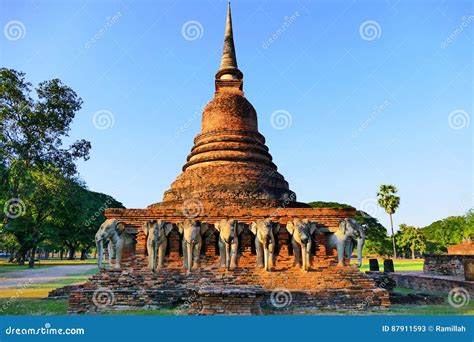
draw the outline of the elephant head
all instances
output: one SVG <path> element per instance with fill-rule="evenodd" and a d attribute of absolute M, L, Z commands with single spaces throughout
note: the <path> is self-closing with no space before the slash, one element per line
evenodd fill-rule
<path fill-rule="evenodd" d="M 305 272 L 309 269 L 310 263 L 310 257 L 312 241 L 312 234 L 317 230 L 316 223 L 311 222 L 307 219 L 299 219 L 297 218 L 287 223 L 286 228 L 292 238 L 292 242 L 294 253 L 294 264 L 295 266 L 300 263 L 300 260 L 302 260 L 302 268 Z"/>
<path fill-rule="evenodd" d="M 197 221 L 185 220 L 184 222 L 178 223 L 178 229 L 180 233 L 183 237 L 182 241 L 183 253 L 183 262 L 184 268 L 187 274 L 191 273 L 191 271 L 194 265 L 197 267 L 199 266 L 199 261 L 200 253 L 202 245 L 202 235 L 206 232 L 209 227 L 208 224 Z"/>
<path fill-rule="evenodd" d="M 347 256 L 350 262 L 350 257 L 355 246 L 355 241 L 357 244 L 358 261 L 357 266 L 361 268 L 362 262 L 362 252 L 364 245 L 366 237 L 365 228 L 361 225 L 353 218 L 346 218 L 339 223 L 339 230 L 349 241 L 345 240 L 350 243 L 349 244 Z"/>
<path fill-rule="evenodd" d="M 120 268 L 120 264 L 123 246 L 123 240 L 122 235 L 125 230 L 125 225 L 123 222 L 116 219 L 107 219 L 100 227 L 95 236 L 95 241 L 97 246 L 98 256 L 98 264 L 99 268 L 102 268 L 103 249 L 103 245 L 104 241 L 109 242 L 109 263 L 112 256 L 111 254 L 115 254 L 116 259 L 115 264 L 115 268 Z"/>
<path fill-rule="evenodd" d="M 147 238 L 147 251 L 149 259 L 148 267 L 155 271 L 157 267 L 162 268 L 167 245 L 167 237 L 173 229 L 173 223 L 167 222 L 160 220 L 150 220 L 145 223 L 142 228 L 144 233 Z M 157 255 L 158 257 L 158 266 L 157 263 Z"/>
<path fill-rule="evenodd" d="M 238 237 L 242 232 L 244 228 L 243 224 L 231 219 L 231 220 L 222 219 L 221 221 L 215 223 L 214 226 L 219 233 L 219 248 L 221 264 L 221 267 L 225 267 L 227 270 L 237 267 Z"/>
<path fill-rule="evenodd" d="M 269 219 L 264 220 L 258 220 L 252 223 L 250 227 L 251 232 L 256 236 L 255 240 L 255 244 L 257 253 L 257 267 L 262 267 L 263 265 L 265 271 L 269 271 L 273 265 L 274 259 L 274 250 L 276 242 L 275 236 L 278 232 L 280 228 L 279 224 L 273 222 Z M 263 256 L 263 262 L 261 261 Z"/>

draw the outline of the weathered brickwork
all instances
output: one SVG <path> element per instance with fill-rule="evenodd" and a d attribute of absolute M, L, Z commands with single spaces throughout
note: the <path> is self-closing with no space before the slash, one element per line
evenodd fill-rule
<path fill-rule="evenodd" d="M 394 272 L 387 275 L 396 282 L 398 287 L 408 288 L 420 291 L 433 292 L 439 292 L 448 293 L 455 288 L 465 288 L 470 294 L 472 299 L 474 296 L 474 281 L 463 281 L 464 277 L 441 276 L 422 274 L 403 272 Z"/>
<path fill-rule="evenodd" d="M 474 255 L 439 255 L 434 254 L 430 255 L 425 255 L 424 269 L 424 273 L 428 274 L 457 276 L 464 277 L 465 272 L 464 267 L 464 261 L 469 260 L 474 261 Z"/>
<path fill-rule="evenodd" d="M 279 290 L 291 294 L 291 300 L 284 308 L 286 313 L 302 313 L 314 310 L 349 310 L 384 309 L 390 305 L 388 291 L 376 287 L 375 283 L 354 267 L 329 267 L 313 269 L 306 273 L 295 267 L 275 267 L 271 273 L 250 267 L 241 267 L 232 271 L 227 271 L 215 266 L 203 266 L 188 276 L 179 268 L 167 268 L 154 273 L 147 269 L 144 260 L 136 260 L 128 263 L 124 270 L 105 270 L 94 276 L 79 290 L 71 293 L 69 304 L 69 313 L 143 309 L 174 308 L 176 314 L 259 314 L 257 307 L 271 309 L 267 313 L 274 314 L 270 296 L 278 295 Z M 111 298 L 107 305 L 97 305 L 97 300 L 103 291 Z"/>
<path fill-rule="evenodd" d="M 474 255 L 474 242 L 465 242 L 460 244 L 449 246 L 448 247 L 448 254 L 453 255 Z"/>

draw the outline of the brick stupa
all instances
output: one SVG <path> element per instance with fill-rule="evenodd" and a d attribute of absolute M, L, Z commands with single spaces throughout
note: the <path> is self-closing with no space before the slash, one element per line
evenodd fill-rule
<path fill-rule="evenodd" d="M 181 173 L 164 195 L 163 201 L 142 209 L 126 209 L 110 208 L 105 211 L 106 219 L 115 218 L 125 223 L 127 233 L 134 236 L 136 243 L 126 254 L 122 269 L 106 269 L 95 275 L 81 287 L 71 292 L 69 303 L 69 313 L 123 310 L 174 308 L 189 314 L 258 314 L 271 303 L 271 298 L 282 289 L 294 300 L 284 313 L 296 314 L 323 309 L 353 310 L 384 309 L 390 304 L 387 290 L 378 288 L 365 274 L 352 267 L 336 267 L 335 253 L 325 248 L 325 237 L 338 229 L 339 220 L 356 215 L 354 208 L 311 208 L 306 204 L 296 202 L 295 196 L 273 162 L 264 138 L 258 131 L 256 111 L 243 94 L 243 73 L 238 69 L 233 39 L 231 15 L 229 3 L 222 63 L 216 75 L 216 93 L 202 114 L 202 126 Z M 212 228 L 206 232 L 200 254 L 201 263 L 192 275 L 185 275 L 183 268 L 182 237 L 175 228 L 169 234 L 164 268 L 154 273 L 147 266 L 146 238 L 142 225 L 149 220 L 161 220 L 178 223 L 188 219 L 209 223 Z M 260 219 L 268 219 L 282 226 L 276 237 L 275 266 L 270 273 L 256 268 L 255 237 L 249 229 L 244 229 L 239 239 L 238 267 L 230 272 L 220 267 L 217 244 L 219 236 L 213 225 L 220 220 L 231 218 L 248 225 Z M 317 230 L 312 237 L 314 243 L 311 251 L 310 272 L 304 272 L 293 264 L 294 259 L 290 235 L 284 227 L 294 218 L 308 219 L 317 224 Z M 97 300 L 104 288 L 110 300 L 106 305 L 98 305 Z M 270 309 L 270 314 L 278 314 L 282 312 Z"/>
<path fill-rule="evenodd" d="M 149 207 L 169 207 L 188 200 L 197 200 L 205 202 L 208 206 L 223 205 L 223 204 L 246 207 L 273 207 L 281 205 L 281 201 L 287 201 L 287 206 L 296 207 L 308 206 L 296 201 L 296 196 L 289 188 L 288 183 L 277 170 L 265 142 L 265 138 L 258 130 L 257 114 L 253 106 L 245 97 L 243 91 L 243 74 L 238 68 L 233 36 L 231 12 L 229 5 L 227 17 L 223 52 L 220 67 L 215 76 L 215 96 L 203 110 L 201 132 L 194 138 L 194 145 L 180 174 L 168 190 L 164 194 L 163 202 L 152 205 Z"/>

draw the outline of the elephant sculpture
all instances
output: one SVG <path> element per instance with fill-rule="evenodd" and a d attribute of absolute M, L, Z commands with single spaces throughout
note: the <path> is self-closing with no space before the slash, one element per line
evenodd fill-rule
<path fill-rule="evenodd" d="M 269 271 L 274 265 L 274 252 L 276 241 L 275 236 L 278 232 L 280 228 L 279 224 L 275 223 L 268 219 L 264 220 L 258 220 L 252 223 L 250 227 L 251 232 L 255 235 L 255 244 L 257 255 L 257 267 L 264 267 L 264 271 Z"/>
<path fill-rule="evenodd" d="M 121 268 L 122 255 L 125 249 L 131 247 L 135 242 L 133 237 L 129 234 L 125 232 L 125 225 L 123 222 L 116 219 L 107 219 L 100 227 L 95 236 L 95 240 L 98 252 L 98 267 L 102 269 L 103 247 L 104 241 L 109 243 L 108 244 L 109 264 L 111 264 L 111 259 L 115 256 L 115 261 L 114 268 Z"/>
<path fill-rule="evenodd" d="M 358 223 L 352 218 L 347 218 L 340 221 L 338 229 L 336 232 L 331 234 L 326 237 L 326 247 L 328 250 L 337 249 L 338 259 L 338 266 L 343 266 L 346 259 L 349 265 L 351 256 L 357 241 L 358 259 L 357 267 L 360 267 L 362 263 L 362 251 L 365 241 L 366 236 L 364 227 Z"/>
<path fill-rule="evenodd" d="M 231 220 L 222 219 L 221 221 L 215 223 L 214 226 L 219 233 L 219 240 L 220 266 L 224 267 L 228 270 L 237 267 L 237 263 L 238 241 L 238 237 L 242 232 L 244 228 L 243 224 L 231 219 Z"/>
<path fill-rule="evenodd" d="M 294 256 L 294 262 L 293 266 L 301 265 L 303 271 L 308 271 L 310 266 L 310 257 L 312 242 L 312 234 L 317 230 L 316 223 L 312 223 L 307 219 L 300 219 L 296 218 L 287 222 L 286 228 L 291 236 L 291 240 L 293 248 Z"/>
<path fill-rule="evenodd" d="M 183 237 L 182 241 L 183 255 L 183 264 L 186 274 L 190 274 L 194 266 L 199 268 L 200 254 L 202 243 L 202 237 L 209 227 L 208 224 L 197 221 L 186 220 L 186 221 L 177 224 L 179 232 Z"/>
<path fill-rule="evenodd" d="M 143 225 L 143 230 L 147 239 L 147 245 L 146 243 L 148 257 L 149 259 L 148 266 L 154 273 L 158 267 L 158 269 L 162 268 L 167 246 L 168 240 L 168 236 L 173 228 L 173 223 L 167 222 L 160 220 L 150 220 Z"/>

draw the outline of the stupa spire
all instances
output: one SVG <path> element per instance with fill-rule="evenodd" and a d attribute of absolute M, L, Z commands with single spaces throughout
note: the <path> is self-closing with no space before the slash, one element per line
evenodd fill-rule
<path fill-rule="evenodd" d="M 216 80 L 242 80 L 243 76 L 242 72 L 238 68 L 233 36 L 233 32 L 230 0 L 228 3 L 228 7 L 226 23 L 225 32 L 224 44 L 220 67 L 216 74 Z"/>

